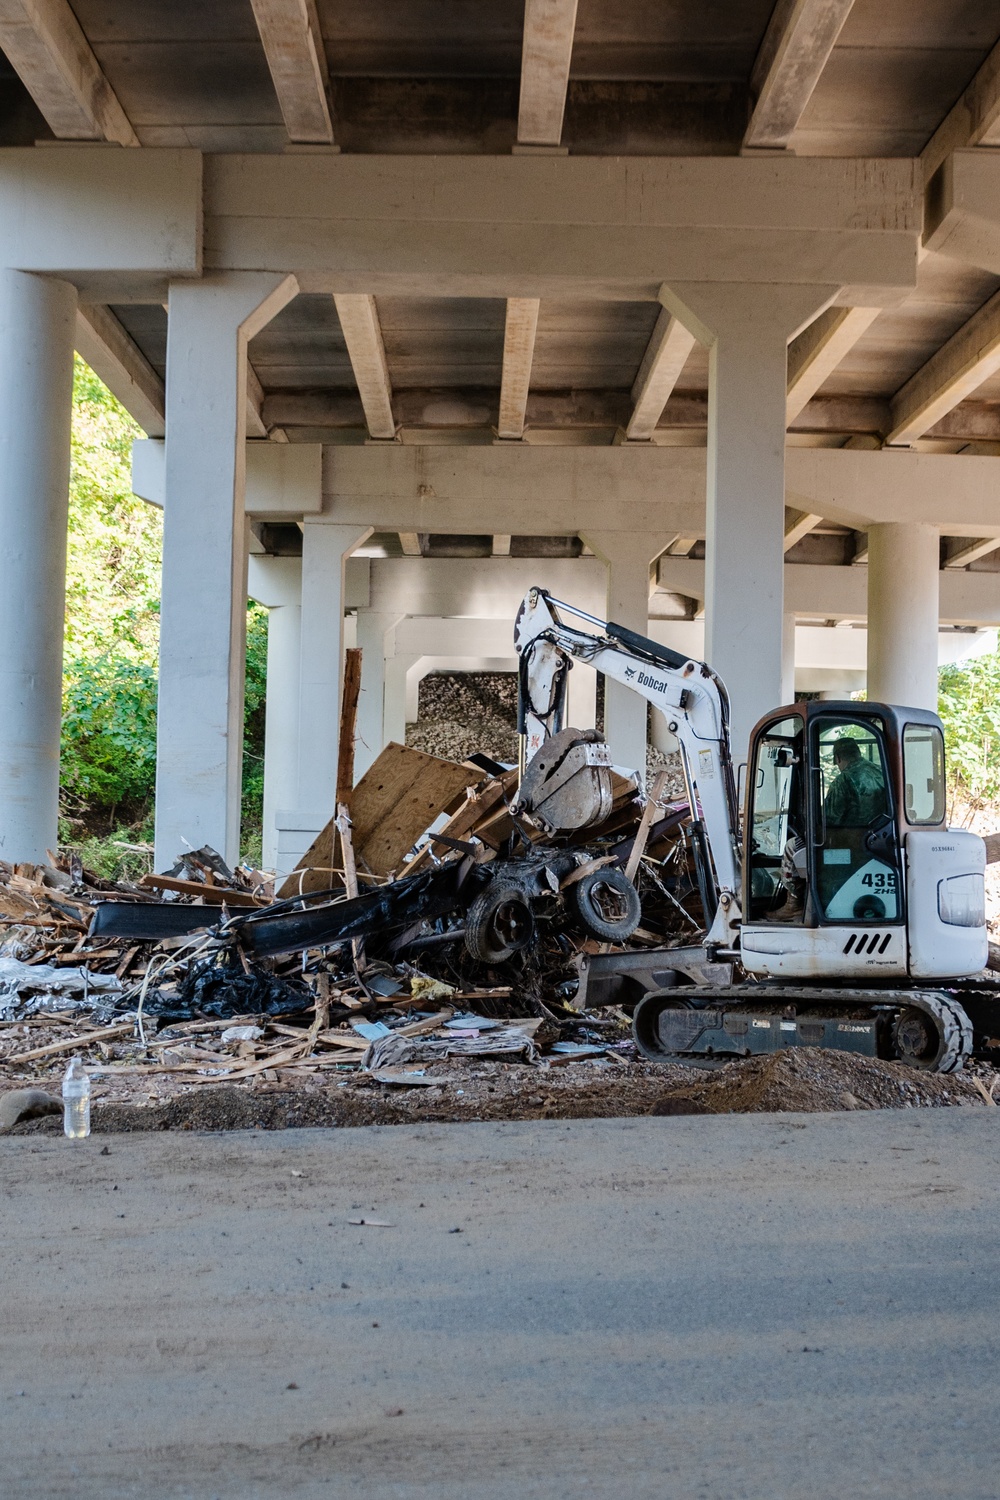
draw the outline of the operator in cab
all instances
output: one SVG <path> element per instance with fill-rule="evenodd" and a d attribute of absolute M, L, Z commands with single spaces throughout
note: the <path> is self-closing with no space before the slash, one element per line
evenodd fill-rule
<path fill-rule="evenodd" d="M 857 741 L 844 736 L 836 741 L 833 748 L 833 754 L 838 773 L 831 783 L 825 799 L 824 810 L 827 824 L 832 827 L 865 828 L 888 810 L 882 767 L 865 758 Z"/>

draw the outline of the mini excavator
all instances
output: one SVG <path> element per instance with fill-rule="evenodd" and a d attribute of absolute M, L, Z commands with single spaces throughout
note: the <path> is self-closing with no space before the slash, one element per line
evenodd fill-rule
<path fill-rule="evenodd" d="M 728 692 L 710 667 L 532 588 L 519 607 L 514 633 L 519 665 L 519 721 L 526 772 L 519 797 L 560 780 L 559 748 L 565 743 L 580 760 L 581 744 L 564 727 L 568 670 L 579 662 L 630 688 L 654 706 L 678 741 L 690 812 L 690 841 L 706 923 L 698 945 L 649 953 L 605 954 L 589 960 L 590 995 L 633 1001 L 633 1035 L 649 1059 L 711 1063 L 804 1044 L 893 1059 L 940 1072 L 953 1072 L 975 1053 L 1000 1053 L 1000 986 L 989 972 L 985 901 L 986 845 L 976 834 L 947 826 L 944 739 L 940 720 L 931 712 L 875 702 L 803 702 L 774 709 L 755 725 L 747 752 L 742 810 L 731 749 Z M 607 747 L 590 743 L 581 747 L 595 779 L 606 774 Z"/>

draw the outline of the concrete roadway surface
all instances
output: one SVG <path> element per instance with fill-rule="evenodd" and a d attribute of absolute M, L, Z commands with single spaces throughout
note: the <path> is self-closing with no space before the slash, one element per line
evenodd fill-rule
<path fill-rule="evenodd" d="M 766 1115 L 303 1130 L 269 1134 L 97 1136 L 82 1144 L 38 1136 L 0 1139 L 3 1307 L 0 1340 L 0 1495 L 5 1500 L 345 1496 L 464 1500 L 591 1495 L 664 1499 L 996 1497 L 1000 1492 L 997 1110 L 951 1109 L 827 1115 Z"/>

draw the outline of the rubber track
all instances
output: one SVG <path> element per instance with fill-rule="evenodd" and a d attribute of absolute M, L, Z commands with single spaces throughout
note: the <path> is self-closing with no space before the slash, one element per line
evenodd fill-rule
<path fill-rule="evenodd" d="M 754 1013 L 767 1013 L 769 1003 L 777 1010 L 791 1003 L 807 1003 L 810 1007 L 852 1009 L 917 1008 L 934 1018 L 943 1040 L 943 1050 L 934 1071 L 944 1073 L 958 1072 L 973 1053 L 973 1027 L 967 1014 L 955 996 L 937 991 L 901 990 L 810 989 L 755 987 L 735 986 L 731 989 L 704 987 L 681 987 L 649 994 L 641 1001 L 635 1013 L 654 1000 L 698 999 L 697 1010 L 721 1004 L 726 1009 L 745 1009 Z M 668 1061 L 673 1057 L 700 1056 L 694 1053 L 649 1052 L 641 1045 L 633 1022 L 633 1034 L 640 1051 L 652 1060 Z"/>

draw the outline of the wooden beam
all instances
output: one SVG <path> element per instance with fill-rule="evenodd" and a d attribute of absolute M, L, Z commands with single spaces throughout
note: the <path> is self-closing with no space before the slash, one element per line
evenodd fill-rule
<path fill-rule="evenodd" d="M 247 366 L 246 427 L 246 435 L 250 438 L 265 438 L 269 435 L 262 416 L 264 397 L 263 388 L 254 368 L 248 359 Z"/>
<path fill-rule="evenodd" d="M 789 344 L 788 358 L 786 421 L 793 422 L 851 349 L 879 315 L 880 309 L 876 307 L 842 308 L 833 307 L 826 310 Z"/>
<path fill-rule="evenodd" d="M 952 544 L 954 548 L 947 556 L 944 565 L 946 569 L 962 569 L 972 562 L 1000 548 L 1000 537 L 956 541 Z"/>
<path fill-rule="evenodd" d="M 315 144 L 332 144 L 334 137 L 328 101 L 328 75 L 326 55 L 314 0 L 251 0 L 255 17 L 289 139 L 293 142 Z"/>
<path fill-rule="evenodd" d="M 952 151 L 969 147 L 1000 145 L 1000 43 L 997 43 L 962 95 L 942 122 L 920 154 L 926 182 Z"/>
<path fill-rule="evenodd" d="M 786 508 L 785 517 L 784 542 L 784 549 L 786 553 L 819 524 L 823 518 L 817 514 Z"/>
<path fill-rule="evenodd" d="M 1000 293 L 997 293 L 932 356 L 897 393 L 891 404 L 891 426 L 885 442 L 892 445 L 908 445 L 925 434 L 1000 368 Z"/>
<path fill-rule="evenodd" d="M 634 409 L 626 428 L 626 438 L 631 441 L 650 441 L 695 342 L 695 336 L 664 307 L 661 311 L 641 363 L 631 394 Z"/>
<path fill-rule="evenodd" d="M 752 116 L 744 138 L 746 148 L 785 149 L 806 108 L 853 4 L 853 0 L 778 0 L 756 59 L 751 77 L 751 96 L 755 101 Z"/>
<path fill-rule="evenodd" d="M 401 532 L 398 533 L 403 556 L 421 557 L 422 553 L 418 533 Z"/>
<path fill-rule="evenodd" d="M 107 80 L 67 0 L 0 0 L 0 46 L 29 92 L 55 135 L 59 139 L 107 141 L 131 147 L 140 144 L 118 99 Z"/>
<path fill-rule="evenodd" d="M 503 439 L 520 439 L 523 435 L 539 309 L 539 299 L 509 298 L 506 307 L 502 375 L 497 435 Z"/>
<path fill-rule="evenodd" d="M 165 396 L 164 383 L 110 309 L 102 305 L 78 306 L 75 340 L 76 351 L 112 392 L 149 437 L 162 437 L 165 433 Z"/>
<path fill-rule="evenodd" d="M 373 296 L 361 294 L 335 294 L 334 299 L 358 388 L 370 437 L 389 440 L 395 437 L 396 429 L 392 408 L 392 391 L 376 304 Z"/>
<path fill-rule="evenodd" d="M 525 0 L 520 97 L 517 140 L 519 144 L 558 146 L 561 138 L 577 10 L 577 0 Z"/>

